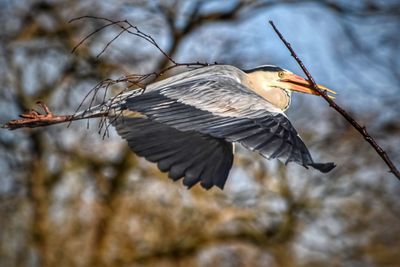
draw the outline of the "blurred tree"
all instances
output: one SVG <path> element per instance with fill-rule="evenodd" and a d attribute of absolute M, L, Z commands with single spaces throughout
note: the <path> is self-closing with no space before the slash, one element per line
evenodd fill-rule
<path fill-rule="evenodd" d="M 295 124 L 317 158 L 332 159 L 340 166 L 327 177 L 295 166 L 266 161 L 253 153 L 239 150 L 225 191 L 214 190 L 206 191 L 196 187 L 188 191 L 182 185 L 173 183 L 157 170 L 154 165 L 136 157 L 111 129 L 109 139 L 96 134 L 96 123 L 92 122 L 88 131 L 85 122 L 40 129 L 0 133 L 0 266 L 398 266 L 400 262 L 397 254 L 400 243 L 399 204 L 400 185 L 387 173 L 386 167 L 355 131 L 333 112 L 313 100 L 309 102 L 321 110 L 317 115 L 300 95 L 294 103 Z M 311 69 L 321 83 L 332 84 L 332 88 L 343 87 L 344 102 L 362 120 L 372 126 L 371 133 L 379 138 L 396 162 L 400 162 L 399 115 L 400 37 L 397 33 L 400 22 L 400 4 L 396 1 L 203 1 L 199 0 L 143 1 L 4 1 L 0 2 L 1 34 L 0 89 L 0 112 L 2 120 L 6 121 L 31 106 L 39 99 L 45 101 L 58 112 L 72 112 L 91 88 L 103 79 L 133 73 L 145 73 L 164 68 L 168 63 L 165 57 L 142 40 L 122 35 L 97 59 L 98 53 L 120 32 L 116 26 L 91 37 L 76 53 L 69 53 L 86 34 L 102 26 L 103 22 L 93 19 L 68 24 L 69 19 L 88 14 L 116 19 L 127 19 L 155 38 L 165 52 L 180 61 L 203 61 L 233 64 L 243 67 L 272 63 L 284 66 L 295 66 L 288 54 L 273 34 L 267 36 L 266 21 L 271 17 L 284 28 L 289 39 L 299 33 L 294 43 L 308 62 L 315 63 Z"/>

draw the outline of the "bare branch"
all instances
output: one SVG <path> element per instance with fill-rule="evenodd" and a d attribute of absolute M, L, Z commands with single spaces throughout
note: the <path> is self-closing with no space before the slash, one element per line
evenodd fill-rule
<path fill-rule="evenodd" d="M 102 118 L 99 125 L 99 134 L 104 127 L 105 131 L 103 137 L 107 134 L 107 130 L 110 124 L 106 120 L 111 108 L 108 104 L 114 103 L 116 99 L 123 101 L 126 98 L 138 93 L 142 93 L 145 91 L 147 84 L 154 82 L 158 78 L 174 68 L 181 67 L 195 68 L 212 65 L 208 63 L 194 62 L 178 63 L 161 48 L 152 36 L 142 31 L 136 26 L 132 25 L 129 21 L 125 20 L 121 21 L 114 21 L 106 18 L 91 16 L 83 16 L 71 20 L 70 23 L 82 19 L 88 19 L 103 20 L 108 22 L 87 35 L 73 48 L 72 53 L 76 51 L 84 42 L 98 33 L 110 26 L 116 25 L 122 29 L 111 41 L 110 40 L 96 57 L 100 57 L 113 42 L 125 32 L 145 40 L 162 53 L 162 55 L 172 64 L 164 68 L 157 72 L 153 72 L 145 74 L 132 74 L 116 79 L 106 79 L 100 82 L 86 94 L 73 115 L 54 115 L 44 103 L 40 102 L 36 103 L 44 110 L 44 115 L 34 109 L 20 115 L 22 119 L 12 120 L 1 127 L 11 130 L 22 128 L 34 128 L 75 121 L 78 120 L 96 118 Z M 111 85 L 122 84 L 126 84 L 124 89 L 110 99 L 106 99 L 107 92 Z M 102 111 L 101 113 L 93 114 L 90 113 L 91 108 L 94 106 L 97 95 L 103 88 L 104 90 L 102 101 L 99 105 Z M 89 107 L 77 116 L 83 105 L 89 98 Z"/>
<path fill-rule="evenodd" d="M 318 92 L 329 104 L 329 106 L 336 110 L 339 113 L 361 134 L 364 138 L 375 150 L 382 159 L 387 165 L 392 173 L 400 180 L 400 173 L 385 151 L 379 146 L 375 140 L 367 131 L 366 127 L 361 125 L 351 116 L 344 109 L 337 105 L 335 101 L 328 96 L 327 91 L 320 89 L 312 76 L 291 46 L 291 45 L 283 36 L 272 21 L 269 21 L 274 30 L 290 52 L 292 56 L 297 62 L 307 77 L 310 84 L 314 90 Z"/>
<path fill-rule="evenodd" d="M 22 128 L 34 128 L 39 127 L 68 122 L 76 120 L 85 119 L 90 117 L 75 117 L 72 115 L 54 115 L 50 110 L 47 105 L 38 100 L 37 105 L 42 108 L 44 112 L 43 114 L 35 110 L 31 110 L 27 112 L 20 115 L 21 119 L 12 120 L 0 127 L 12 130 Z M 103 114 L 96 114 L 95 116 L 91 116 L 91 118 L 98 117 L 102 117 L 108 115 L 105 113 Z"/>

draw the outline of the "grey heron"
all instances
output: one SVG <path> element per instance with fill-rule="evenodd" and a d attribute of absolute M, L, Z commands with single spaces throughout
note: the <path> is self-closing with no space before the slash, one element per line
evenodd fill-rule
<path fill-rule="evenodd" d="M 143 93 L 135 94 L 128 92 L 117 96 L 102 104 L 76 114 L 71 120 L 100 116 L 108 117 L 120 136 L 126 140 L 129 146 L 137 155 L 155 163 L 162 172 L 167 172 L 169 177 L 175 181 L 183 178 L 183 184 L 189 188 L 198 183 L 206 189 L 216 186 L 223 189 L 233 163 L 234 151 L 234 144 L 238 143 L 268 159 L 278 158 L 285 163 L 294 162 L 307 168 L 312 167 L 324 173 L 331 171 L 335 167 L 334 163 L 316 163 L 302 140 L 284 113 L 290 104 L 292 91 L 317 95 L 305 79 L 277 66 L 267 65 L 248 70 L 242 70 L 230 65 L 211 65 L 187 71 L 148 85 Z M 65 121 L 63 117 L 54 117 L 45 110 L 48 115 L 39 115 L 35 112 L 23 115 L 24 118 L 35 120 L 41 116 L 57 123 Z M 331 93 L 335 92 L 323 86 L 318 87 Z"/>

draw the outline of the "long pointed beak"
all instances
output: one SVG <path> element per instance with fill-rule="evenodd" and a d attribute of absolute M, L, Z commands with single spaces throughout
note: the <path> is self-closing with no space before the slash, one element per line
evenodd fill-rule
<path fill-rule="evenodd" d="M 313 89 L 312 88 L 310 83 L 305 79 L 297 75 L 289 73 L 285 73 L 283 77 L 279 80 L 284 83 L 289 87 L 287 88 L 293 91 L 309 94 L 318 95 L 319 95 L 318 92 Z M 321 85 L 317 84 L 318 87 L 322 90 L 324 90 L 332 94 L 336 94 L 336 92 L 325 87 Z M 336 97 L 329 95 L 328 94 L 329 97 L 334 99 Z"/>

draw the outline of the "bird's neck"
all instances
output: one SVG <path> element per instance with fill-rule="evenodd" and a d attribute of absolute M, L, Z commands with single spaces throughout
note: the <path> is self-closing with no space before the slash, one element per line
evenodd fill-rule
<path fill-rule="evenodd" d="M 285 111 L 289 106 L 291 97 L 289 92 L 280 88 L 276 87 L 272 87 L 267 84 L 264 78 L 260 75 L 251 75 L 252 73 L 248 76 L 253 76 L 242 80 L 243 84 L 269 102 L 283 111 Z"/>

